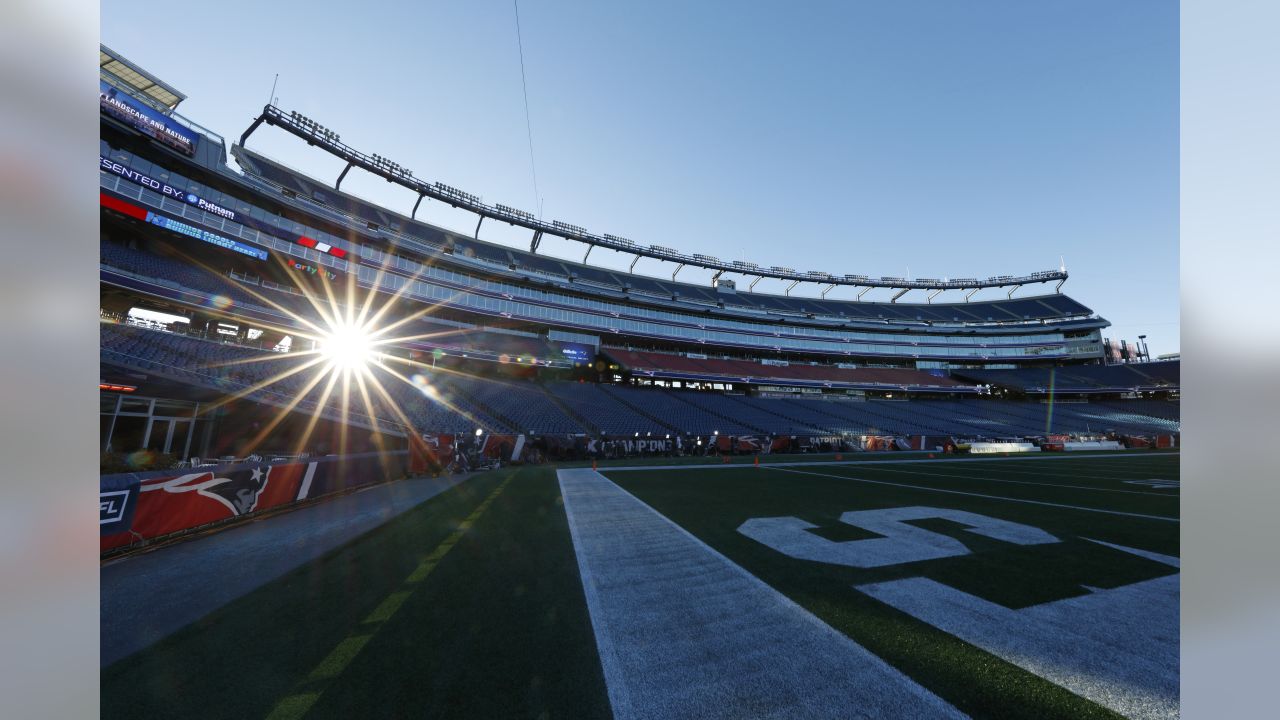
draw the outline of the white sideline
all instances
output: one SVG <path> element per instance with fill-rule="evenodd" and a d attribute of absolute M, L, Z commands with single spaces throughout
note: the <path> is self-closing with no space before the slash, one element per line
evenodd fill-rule
<path fill-rule="evenodd" d="M 559 482 L 612 709 L 617 720 L 640 718 L 727 718 L 964 717 L 962 713 L 598 473 L 588 469 L 558 470 Z"/>
<path fill-rule="evenodd" d="M 1180 457 L 1180 452 L 1153 455 L 1145 454 L 1053 455 L 1032 455 L 991 458 L 983 457 L 979 459 L 954 457 L 929 459 L 919 455 L 926 451 L 912 451 L 918 457 L 889 460 L 820 460 L 761 463 L 761 467 L 767 468 L 821 466 L 870 465 L 936 463 L 973 463 L 1035 461 L 1100 460 L 1112 460 L 1163 457 Z M 744 461 L 729 463 L 665 465 L 604 466 L 601 472 L 614 472 L 664 470 L 679 470 L 740 469 L 746 465 L 746 456 L 741 456 Z"/>
<path fill-rule="evenodd" d="M 1139 495 L 1149 497 L 1177 498 L 1177 494 L 1167 493 L 1159 493 L 1151 491 L 1138 491 L 1082 485 L 1003 479 L 983 477 L 979 475 L 963 475 L 952 473 L 929 472 L 924 470 L 916 469 L 906 470 L 885 468 L 881 472 L 912 474 L 936 477 L 944 477 L 994 483 L 1015 484 L 1033 486 L 1071 489 L 1089 491 Z"/>
<path fill-rule="evenodd" d="M 984 498 L 1024 504 L 1030 504 L 1106 514 L 1181 523 L 1179 518 L 1089 507 L 1003 496 L 894 482 L 861 478 L 785 468 L 775 468 L 781 472 L 785 472 L 823 477 L 849 481 L 882 485 L 925 491 Z"/>

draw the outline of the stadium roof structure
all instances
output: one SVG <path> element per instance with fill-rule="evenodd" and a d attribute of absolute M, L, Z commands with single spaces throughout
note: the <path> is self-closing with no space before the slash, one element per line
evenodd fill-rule
<path fill-rule="evenodd" d="M 120 83 L 135 91 L 135 94 L 149 100 L 167 112 L 172 112 L 187 96 L 173 87 L 104 45 L 100 43 L 100 71 L 107 73 Z"/>
<path fill-rule="evenodd" d="M 532 213 L 499 204 L 487 205 L 479 196 L 462 191 L 440 182 L 429 183 L 415 177 L 413 171 L 377 154 L 369 155 L 344 144 L 337 133 L 296 112 L 287 112 L 270 103 L 239 138 L 239 146 L 244 147 L 251 134 L 264 123 L 280 128 L 346 162 L 334 185 L 337 190 L 351 168 L 359 168 L 419 194 L 410 216 L 414 220 L 423 198 L 431 198 L 476 214 L 478 218 L 474 235 L 477 240 L 483 220 L 490 218 L 533 231 L 529 252 L 536 252 L 545 234 L 589 245 L 583 263 L 595 246 L 633 255 L 632 270 L 641 256 L 677 264 L 672 280 L 687 265 L 713 271 L 713 286 L 725 272 L 756 278 L 750 288 L 762 278 L 792 281 L 785 294 L 802 282 L 823 285 L 822 298 L 835 286 L 896 289 L 890 303 L 914 289 L 930 291 L 928 301 L 945 290 L 969 290 L 968 296 L 982 288 L 1009 288 L 1008 297 L 1025 285 L 1055 282 L 1058 293 L 1068 277 L 1065 267 L 1018 276 L 1002 275 L 987 278 L 937 279 L 876 278 L 853 274 L 836 275 L 820 271 L 803 271 L 777 266 L 764 267 L 747 261 L 728 261 L 702 254 L 686 254 L 673 248 L 656 245 L 643 246 L 631 240 L 611 234 L 594 234 L 579 226 L 558 220 L 549 222 L 537 218 Z"/>

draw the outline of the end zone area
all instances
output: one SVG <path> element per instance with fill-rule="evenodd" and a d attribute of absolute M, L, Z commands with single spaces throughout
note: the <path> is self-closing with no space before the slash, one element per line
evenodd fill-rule
<path fill-rule="evenodd" d="M 1128 454 L 1107 456 L 801 465 L 601 470 L 614 483 L 958 709 L 975 717 L 1176 717 L 1178 713 L 1178 456 L 1171 454 Z"/>

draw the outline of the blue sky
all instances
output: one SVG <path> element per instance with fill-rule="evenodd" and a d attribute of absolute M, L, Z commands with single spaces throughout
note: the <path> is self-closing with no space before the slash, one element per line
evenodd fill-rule
<path fill-rule="evenodd" d="M 1063 256 L 1072 276 L 1063 290 L 1115 323 L 1105 334 L 1129 340 L 1145 332 L 1153 355 L 1178 350 L 1178 4 L 1167 0 L 1092 1 L 899 0 L 894 2 L 599 3 L 523 0 L 520 11 L 539 199 L 530 166 L 513 4 L 508 0 L 444 3 L 220 2 L 193 13 L 180 31 L 162 21 L 154 5 L 103 0 L 102 41 L 189 95 L 179 111 L 230 139 L 238 137 L 267 100 L 277 71 L 279 106 L 301 112 L 337 132 L 352 146 L 389 157 L 429 181 L 437 180 L 498 202 L 637 241 L 732 259 L 840 273 L 922 277 L 983 277 L 1055 268 Z M 335 179 L 342 166 L 277 130 L 255 133 L 249 147 L 320 177 Z M 353 173 L 342 187 L 407 213 L 415 199 L 408 191 Z M 428 201 L 426 219 L 469 234 L 475 219 Z M 528 235 L 488 223 L 485 239 L 527 247 Z M 582 246 L 548 239 L 542 251 L 581 260 Z M 669 276 L 674 267 L 643 259 L 636 271 Z M 621 255 L 596 250 L 592 262 L 625 267 Z M 781 284 L 764 281 L 756 289 L 781 292 Z M 707 278 L 685 269 L 682 281 Z M 888 299 L 882 290 L 863 299 Z"/>

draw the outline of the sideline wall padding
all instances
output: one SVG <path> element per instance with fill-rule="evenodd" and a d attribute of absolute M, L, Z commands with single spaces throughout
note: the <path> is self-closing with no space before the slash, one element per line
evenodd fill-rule
<path fill-rule="evenodd" d="M 276 463 L 264 461 L 188 469 L 106 475 L 100 479 L 100 548 L 103 552 L 326 495 L 361 486 L 397 479 L 405 475 L 408 451 L 372 453 Z"/>

